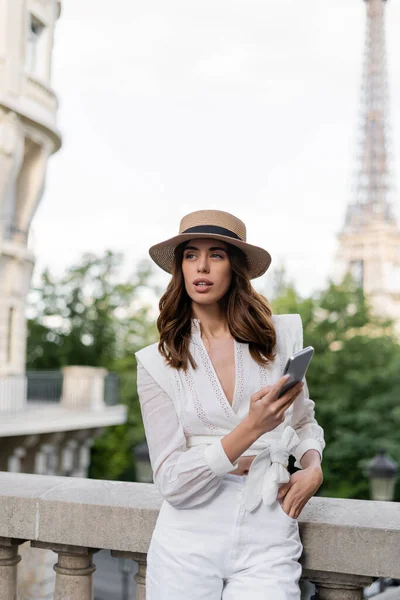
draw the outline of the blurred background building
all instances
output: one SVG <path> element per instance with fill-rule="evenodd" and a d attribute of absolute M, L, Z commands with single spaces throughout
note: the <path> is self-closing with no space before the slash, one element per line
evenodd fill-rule
<path fill-rule="evenodd" d="M 25 313 L 26 301 L 35 260 L 30 225 L 43 193 L 48 159 L 61 147 L 61 137 L 56 125 L 57 97 L 51 86 L 51 68 L 54 31 L 61 9 L 60 0 L 1 0 L 0 5 L 0 469 L 6 471 L 86 477 L 88 469 L 91 443 L 104 427 L 125 422 L 126 408 L 118 404 L 118 381 L 103 368 L 67 366 L 63 372 L 25 372 L 27 331 Z M 30 551 L 29 547 L 21 547 L 24 555 L 20 571 L 20 599 L 52 598 L 54 557 L 48 557 L 49 551 Z M 60 223 L 65 207 L 60 206 Z"/>
<path fill-rule="evenodd" d="M 343 228 L 338 237 L 339 242 L 338 257 L 338 271 L 340 278 L 346 270 L 350 270 L 372 302 L 374 308 L 377 313 L 394 319 L 400 336 L 400 229 L 392 199 L 393 188 L 391 178 L 389 143 L 388 108 L 388 88 L 385 43 L 385 10 L 386 0 L 367 0 L 365 4 L 367 13 L 363 74 L 361 90 L 361 117 L 357 155 L 354 196 L 348 208 Z"/>

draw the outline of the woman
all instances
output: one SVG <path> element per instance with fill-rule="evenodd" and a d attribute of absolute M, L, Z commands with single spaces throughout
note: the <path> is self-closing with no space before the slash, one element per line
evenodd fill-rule
<path fill-rule="evenodd" d="M 303 507 L 322 484 L 321 456 L 325 445 L 323 431 L 314 418 L 314 402 L 309 399 L 305 380 L 278 398 L 279 392 L 286 380 L 281 374 L 288 357 L 303 347 L 300 315 L 272 315 L 266 299 L 252 288 L 250 280 L 265 273 L 272 259 L 266 250 L 247 244 L 245 223 L 228 213 L 211 209 L 190 213 L 181 220 L 179 235 L 150 248 L 150 255 L 157 265 L 173 276 L 160 302 L 160 313 L 157 323 L 161 341 L 138 352 L 138 391 L 155 482 L 164 499 L 152 538 L 147 559 L 146 600 L 299 600 L 300 556 L 302 550 L 297 519 Z M 298 469 L 290 478 L 287 468 L 289 454 L 294 454 Z"/>

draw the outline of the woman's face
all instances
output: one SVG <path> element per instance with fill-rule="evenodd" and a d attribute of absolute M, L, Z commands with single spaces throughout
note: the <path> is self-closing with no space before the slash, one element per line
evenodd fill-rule
<path fill-rule="evenodd" d="M 182 270 L 184 278 L 186 290 L 192 301 L 205 305 L 216 303 L 224 296 L 230 287 L 232 276 L 231 266 L 228 251 L 228 244 L 216 239 L 199 238 L 191 240 L 187 243 L 183 253 L 182 264 Z"/>

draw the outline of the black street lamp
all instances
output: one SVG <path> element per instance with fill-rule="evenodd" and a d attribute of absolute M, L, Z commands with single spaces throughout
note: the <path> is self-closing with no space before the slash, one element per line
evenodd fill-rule
<path fill-rule="evenodd" d="M 149 453 L 148 446 L 146 441 L 145 441 L 135 446 L 133 452 L 134 452 L 136 472 L 136 478 L 138 482 L 153 483 L 153 476 Z"/>
<path fill-rule="evenodd" d="M 367 472 L 370 483 L 371 497 L 372 500 L 387 501 L 392 501 L 394 496 L 394 491 L 398 466 L 396 462 L 388 455 L 384 449 L 380 449 L 377 454 L 367 465 Z"/>
<path fill-rule="evenodd" d="M 370 494 L 372 500 L 385 501 L 392 501 L 394 496 L 394 491 L 398 466 L 396 462 L 388 455 L 384 449 L 380 449 L 377 454 L 367 465 L 366 469 L 370 484 Z M 383 593 L 390 581 L 383 578 L 379 578 L 379 592 Z"/>

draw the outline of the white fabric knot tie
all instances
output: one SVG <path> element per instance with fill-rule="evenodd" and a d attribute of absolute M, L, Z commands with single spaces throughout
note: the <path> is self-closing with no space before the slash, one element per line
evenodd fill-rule
<path fill-rule="evenodd" d="M 271 505 L 276 499 L 280 484 L 287 483 L 290 479 L 290 475 L 287 470 L 288 460 L 293 449 L 298 445 L 300 441 L 296 432 L 292 427 L 287 426 L 282 435 L 281 440 L 269 442 L 268 446 L 255 458 L 251 465 L 245 487 L 244 498 L 245 508 L 250 512 L 256 509 L 261 501 L 266 505 Z"/>

